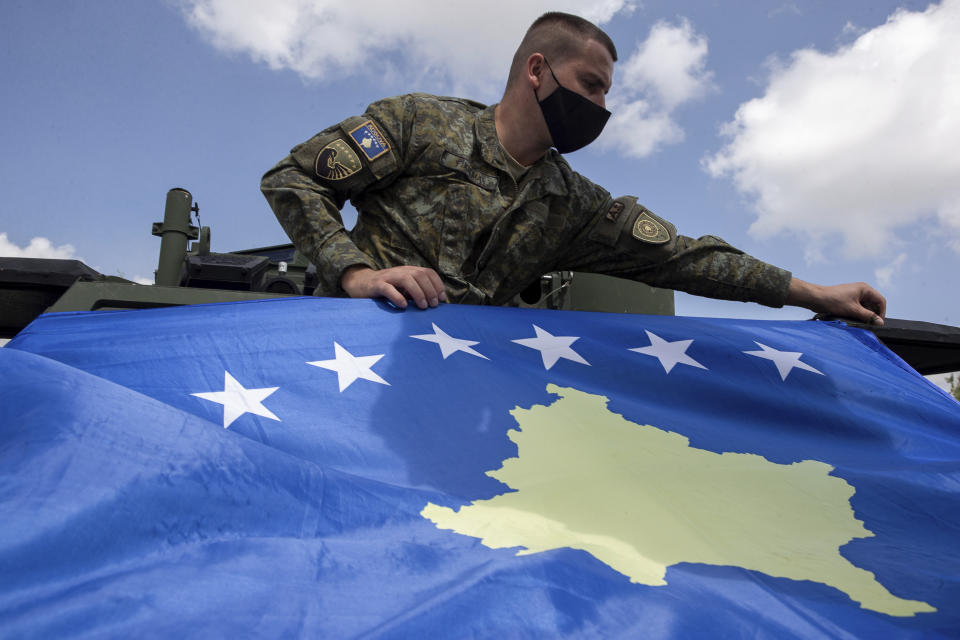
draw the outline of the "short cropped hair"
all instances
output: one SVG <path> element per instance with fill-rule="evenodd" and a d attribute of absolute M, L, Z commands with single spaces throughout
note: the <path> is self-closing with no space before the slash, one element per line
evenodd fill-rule
<path fill-rule="evenodd" d="M 616 48 L 609 36 L 594 24 L 578 16 L 561 12 L 548 12 L 539 17 L 528 29 L 513 58 L 508 79 L 508 86 L 514 83 L 523 73 L 524 66 L 530 55 L 541 52 L 552 64 L 558 64 L 580 53 L 589 40 L 595 40 L 607 49 L 613 60 L 617 60 Z"/>

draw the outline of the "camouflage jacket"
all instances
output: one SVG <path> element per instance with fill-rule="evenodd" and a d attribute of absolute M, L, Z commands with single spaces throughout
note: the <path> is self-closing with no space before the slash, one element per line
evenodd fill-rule
<path fill-rule="evenodd" d="M 320 276 L 319 295 L 343 295 L 339 282 L 344 269 L 359 263 L 377 269 L 402 265 L 431 267 L 443 278 L 450 302 L 503 305 L 542 274 L 558 269 L 609 274 L 705 296 L 783 306 L 789 285 L 790 273 L 762 262 L 710 235 L 695 239 L 676 234 L 674 226 L 646 209 L 633 197 L 613 198 L 607 191 L 578 174 L 552 149 L 517 181 L 511 176 L 494 126 L 494 108 L 465 100 L 415 94 L 381 100 L 369 106 L 362 116 L 351 117 L 292 149 L 291 154 L 264 175 L 260 188 L 297 248 L 316 265 Z M 339 211 L 348 198 L 360 214 L 354 228 L 348 232 L 343 226 Z"/>

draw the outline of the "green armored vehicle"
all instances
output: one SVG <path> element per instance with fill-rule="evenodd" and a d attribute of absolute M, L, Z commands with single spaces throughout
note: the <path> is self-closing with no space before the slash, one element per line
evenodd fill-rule
<path fill-rule="evenodd" d="M 67 260 L 0 257 L 0 338 L 11 338 L 43 312 L 138 309 L 192 304 L 311 295 L 317 283 L 316 269 L 289 244 L 218 253 L 211 251 L 211 228 L 191 225 L 191 212 L 199 211 L 189 191 L 175 187 L 167 193 L 164 220 L 153 224 L 152 233 L 161 238 L 160 256 L 154 285 L 140 285 L 118 277 L 103 275 L 77 260 Z M 553 309 L 674 315 L 673 292 L 634 282 L 596 274 L 562 271 L 545 274 L 514 299 L 515 306 Z M 884 326 L 879 328 L 848 321 L 853 326 L 868 329 L 922 375 L 960 371 L 960 328 L 937 324 L 888 318 Z"/>

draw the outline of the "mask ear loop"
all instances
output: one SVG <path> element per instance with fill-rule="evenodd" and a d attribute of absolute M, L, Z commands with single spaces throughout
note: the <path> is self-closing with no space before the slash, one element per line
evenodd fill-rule
<path fill-rule="evenodd" d="M 559 82 L 553 71 L 551 66 L 547 60 L 544 55 L 544 62 L 547 66 L 549 71 L 550 71 L 551 75 L 558 86 L 562 86 Z"/>
<path fill-rule="evenodd" d="M 558 87 L 562 87 L 557 78 L 545 56 L 542 56 L 543 60 L 551 74 L 554 80 Z M 536 88 L 534 88 L 535 97 L 538 102 L 540 101 Z"/>

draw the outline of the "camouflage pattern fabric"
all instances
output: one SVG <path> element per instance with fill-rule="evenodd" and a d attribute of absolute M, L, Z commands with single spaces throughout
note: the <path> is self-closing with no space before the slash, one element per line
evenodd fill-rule
<path fill-rule="evenodd" d="M 468 100 L 413 94 L 381 100 L 369 106 L 366 112 L 327 129 L 297 147 L 262 178 L 261 189 L 293 243 L 316 265 L 321 280 L 317 295 L 343 295 L 339 282 L 344 269 L 360 263 L 377 269 L 402 265 L 431 267 L 442 277 L 450 302 L 502 305 L 540 276 L 555 269 L 609 274 L 704 296 L 782 306 L 789 287 L 790 273 L 755 259 L 712 235 L 695 239 L 678 235 L 673 225 L 644 208 L 634 197 L 613 198 L 607 191 L 573 171 L 553 148 L 517 181 L 511 175 L 494 127 L 494 109 Z M 346 232 L 339 211 L 348 198 L 360 214 L 355 228 Z"/>

